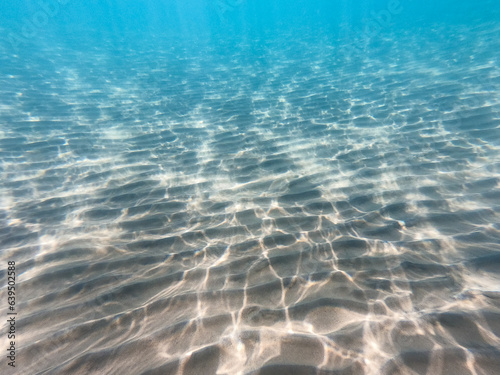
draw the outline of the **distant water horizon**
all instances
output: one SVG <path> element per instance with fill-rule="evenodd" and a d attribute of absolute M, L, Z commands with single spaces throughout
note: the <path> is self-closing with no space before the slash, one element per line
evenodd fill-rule
<path fill-rule="evenodd" d="M 68 0 L 3 5 L 0 45 L 0 152 L 0 314 L 4 319 L 0 345 L 11 357 L 0 360 L 1 374 L 284 375 L 439 374 L 496 375 L 500 368 L 500 15 L 498 3 L 365 1 L 355 6 L 344 1 L 309 3 L 303 1 L 267 3 L 234 0 L 92 4 Z"/>

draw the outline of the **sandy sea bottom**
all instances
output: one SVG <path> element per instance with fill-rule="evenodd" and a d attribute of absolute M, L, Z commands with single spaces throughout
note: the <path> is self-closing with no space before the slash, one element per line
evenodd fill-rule
<path fill-rule="evenodd" d="M 28 58 L 3 58 L 0 88 L 0 240 L 2 261 L 16 260 L 18 273 L 17 318 L 17 374 L 252 374 L 372 374 L 413 374 L 494 375 L 500 367 L 500 96 L 499 31 L 487 27 L 475 30 L 437 30 L 427 36 L 401 35 L 395 40 L 383 35 L 368 49 L 341 49 L 325 40 L 283 40 L 275 42 L 186 49 L 159 44 L 142 49 L 41 47 Z"/>

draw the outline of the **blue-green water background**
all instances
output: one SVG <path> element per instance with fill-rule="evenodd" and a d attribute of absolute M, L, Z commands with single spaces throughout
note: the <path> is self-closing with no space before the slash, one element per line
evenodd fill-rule
<path fill-rule="evenodd" d="M 92 1 L 66 0 L 59 2 L 50 0 L 38 1 L 26 1 L 2 2 L 0 25 L 3 29 L 2 40 L 11 45 L 11 33 L 24 40 L 31 39 L 33 24 L 38 24 L 34 39 L 47 39 L 55 43 L 68 41 L 68 34 L 86 38 L 97 44 L 104 39 L 124 44 L 141 42 L 158 35 L 178 38 L 188 43 L 194 40 L 217 44 L 226 39 L 237 39 L 255 40 L 279 38 L 283 34 L 318 33 L 327 34 L 333 38 L 346 35 L 351 36 L 364 33 L 374 15 L 392 8 L 399 10 L 390 18 L 390 28 L 397 39 L 398 33 L 422 31 L 437 24 L 450 28 L 465 25 L 469 26 L 489 22 L 497 22 L 500 14 L 500 4 L 493 0 L 467 1 L 410 1 L 406 0 L 360 1 L 355 2 L 334 0 L 326 1 L 271 1 L 227 0 L 205 1 Z M 49 21 L 35 15 L 44 9 L 49 16 Z"/>

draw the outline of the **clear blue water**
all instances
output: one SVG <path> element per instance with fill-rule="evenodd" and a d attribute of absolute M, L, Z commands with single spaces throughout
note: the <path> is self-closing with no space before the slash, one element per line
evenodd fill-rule
<path fill-rule="evenodd" d="M 500 41 L 500 2 L 494 1 L 281 1 L 219 0 L 209 1 L 112 1 L 44 0 L 0 4 L 0 171 L 0 316 L 7 317 L 7 261 L 16 261 L 16 368 L 9 367 L 5 357 L 0 364 L 1 374 L 165 374 L 180 375 L 241 374 L 316 375 L 441 374 L 494 375 L 500 373 Z M 1 334 L 0 347 L 8 348 L 7 334 Z"/>

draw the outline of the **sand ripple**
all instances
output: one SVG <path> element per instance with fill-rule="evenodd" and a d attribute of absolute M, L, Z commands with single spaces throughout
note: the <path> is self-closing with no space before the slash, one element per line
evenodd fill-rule
<path fill-rule="evenodd" d="M 19 271 L 19 374 L 304 374 L 495 374 L 500 367 L 500 81 L 498 31 L 437 30 L 450 38 L 447 51 L 438 42 L 404 35 L 398 43 L 380 38 L 381 47 L 345 58 L 326 37 L 305 49 L 302 43 L 286 39 L 257 51 L 241 43 L 228 61 L 226 48 L 166 49 L 145 46 L 143 50 L 108 48 L 41 50 L 21 61 L 3 58 L 1 85 L 0 243 L 2 260 L 17 260 Z M 483 41 L 459 48 L 470 34 Z"/>

